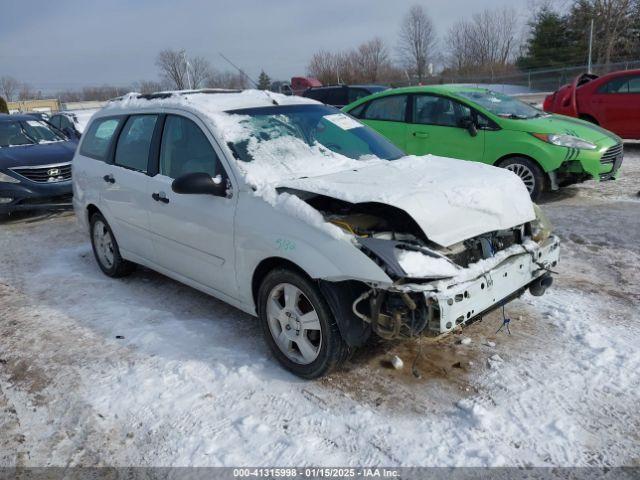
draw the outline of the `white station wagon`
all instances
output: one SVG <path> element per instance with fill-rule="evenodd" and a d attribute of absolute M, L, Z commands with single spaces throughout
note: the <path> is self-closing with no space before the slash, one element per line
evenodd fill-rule
<path fill-rule="evenodd" d="M 318 378 L 342 363 L 353 348 L 363 345 L 372 333 L 388 339 L 445 333 L 457 329 L 528 290 L 540 296 L 551 283 L 549 271 L 558 261 L 559 244 L 520 179 L 509 171 L 476 163 L 431 156 L 408 157 L 374 131 L 336 109 L 308 99 L 254 91 L 205 90 L 144 95 L 131 93 L 107 105 L 92 118 L 73 160 L 74 208 L 79 221 L 89 233 L 98 266 L 112 278 L 129 274 L 138 263 L 216 297 L 252 315 L 257 315 L 268 343 L 277 359 L 289 370 L 304 378 Z"/>

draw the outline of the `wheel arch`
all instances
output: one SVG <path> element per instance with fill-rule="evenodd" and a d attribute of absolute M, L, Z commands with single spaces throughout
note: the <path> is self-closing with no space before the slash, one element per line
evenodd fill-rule
<path fill-rule="evenodd" d="M 335 319 L 342 337 L 350 346 L 355 347 L 364 344 L 371 334 L 371 329 L 353 314 L 351 307 L 353 300 L 367 288 L 364 283 L 354 280 L 349 280 L 338 282 L 333 282 L 321 279 L 315 279 L 302 268 L 293 262 L 281 257 L 269 257 L 260 262 L 254 271 L 251 284 L 253 301 L 256 313 L 260 315 L 258 296 L 260 286 L 265 277 L 272 271 L 279 268 L 286 268 L 296 272 L 318 285 L 319 292 L 327 303 L 331 312 Z"/>
<path fill-rule="evenodd" d="M 255 268 L 252 276 L 251 285 L 252 297 L 256 312 L 258 312 L 258 293 L 262 282 L 268 273 L 278 268 L 285 268 L 290 269 L 304 276 L 310 280 L 314 279 L 301 267 L 290 260 L 280 257 L 274 256 L 263 259 Z"/>
<path fill-rule="evenodd" d="M 513 158 L 525 158 L 532 161 L 536 163 L 543 172 L 547 172 L 543 166 L 540 162 L 530 155 L 518 153 L 508 153 L 497 159 L 493 164 L 493 166 L 501 167 L 501 163 Z"/>
<path fill-rule="evenodd" d="M 96 213 L 98 213 L 102 215 L 102 213 L 98 207 L 95 204 L 91 203 L 86 206 L 85 212 L 86 210 L 86 216 L 87 224 L 89 224 L 92 216 Z"/>
<path fill-rule="evenodd" d="M 580 119 L 594 124 L 599 126 L 600 124 L 596 117 L 590 114 L 584 113 L 580 113 L 578 117 Z"/>
<path fill-rule="evenodd" d="M 546 170 L 542 164 L 535 158 L 530 155 L 515 153 L 510 153 L 498 159 L 493 165 L 502 168 L 502 164 L 510 159 L 519 158 L 527 159 L 537 165 L 543 176 L 543 182 L 540 188 L 540 193 L 549 190 L 557 190 L 556 169 L 552 169 Z"/>

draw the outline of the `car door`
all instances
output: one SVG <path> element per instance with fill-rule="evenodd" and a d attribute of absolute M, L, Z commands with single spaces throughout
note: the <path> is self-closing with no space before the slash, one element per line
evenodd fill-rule
<path fill-rule="evenodd" d="M 185 113 L 180 115 L 170 114 L 166 116 L 159 150 L 158 173 L 150 179 L 149 199 L 154 199 L 150 212 L 150 226 L 153 233 L 153 242 L 156 264 L 185 278 L 233 297 L 238 294 L 235 280 L 234 219 L 236 200 L 231 194 L 226 197 L 201 194 L 178 194 L 173 192 L 171 187 L 173 180 L 189 173 L 206 173 L 214 177 L 220 175 L 221 181 L 231 181 L 220 159 L 222 154 L 213 138 L 197 117 Z"/>
<path fill-rule="evenodd" d="M 640 139 L 640 75 L 635 75 L 629 79 L 629 90 L 628 92 L 629 98 L 627 110 L 629 115 L 626 125 L 625 134 L 627 138 L 636 139 Z"/>
<path fill-rule="evenodd" d="M 358 118 L 364 123 L 380 133 L 402 150 L 406 150 L 408 125 L 406 124 L 406 120 L 408 101 L 408 95 L 404 94 L 399 94 L 395 95 L 390 95 L 372 100 L 353 109 L 349 113 Z"/>
<path fill-rule="evenodd" d="M 608 129 L 625 138 L 640 138 L 640 75 L 626 75 L 615 78 L 599 87 L 590 97 L 591 110 L 602 127 Z"/>
<path fill-rule="evenodd" d="M 407 139 L 406 151 L 410 154 L 419 155 L 431 154 L 459 159 L 483 161 L 485 132 L 477 129 L 476 135 L 472 136 L 463 124 L 464 120 L 473 120 L 473 113 L 471 108 L 453 99 L 442 96 L 427 94 L 417 94 L 412 96 L 412 116 Z"/>
<path fill-rule="evenodd" d="M 113 230 L 120 249 L 129 254 L 129 258 L 134 259 L 133 255 L 145 260 L 151 260 L 152 245 L 149 230 L 149 209 L 152 202 L 148 194 L 149 182 L 148 169 L 152 140 L 158 124 L 159 115 L 153 114 L 130 115 L 124 123 L 118 137 L 111 163 L 106 166 L 103 180 L 105 187 L 102 193 L 101 201 L 106 218 Z"/>

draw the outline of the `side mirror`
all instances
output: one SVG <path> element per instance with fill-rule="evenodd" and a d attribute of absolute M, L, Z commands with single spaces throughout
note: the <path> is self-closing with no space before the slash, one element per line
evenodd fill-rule
<path fill-rule="evenodd" d="M 172 191 L 179 194 L 204 194 L 225 197 L 227 194 L 227 183 L 220 174 L 212 178 L 209 174 L 202 172 L 195 172 L 186 174 L 176 179 L 172 182 Z"/>
<path fill-rule="evenodd" d="M 467 129 L 467 130 L 472 137 L 474 137 L 478 134 L 476 125 L 471 117 L 463 117 L 460 121 L 460 126 L 463 128 Z"/>

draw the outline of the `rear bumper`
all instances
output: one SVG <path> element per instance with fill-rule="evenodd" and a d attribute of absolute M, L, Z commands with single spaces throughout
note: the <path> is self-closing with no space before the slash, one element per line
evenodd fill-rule
<path fill-rule="evenodd" d="M 71 208 L 72 189 L 72 181 L 62 182 L 37 184 L 15 183 L 0 183 L 0 214 L 4 214 L 24 210 L 37 210 L 41 209 L 54 210 L 62 210 Z"/>

